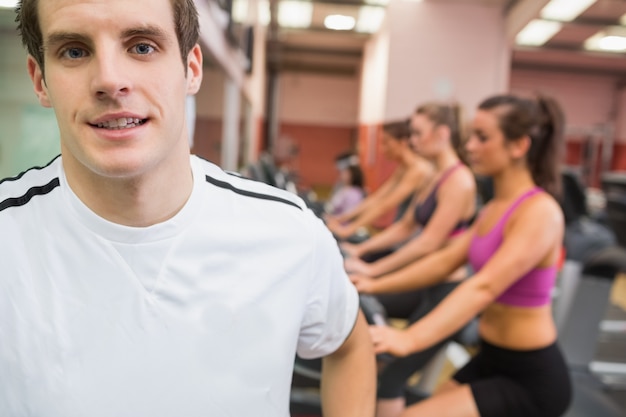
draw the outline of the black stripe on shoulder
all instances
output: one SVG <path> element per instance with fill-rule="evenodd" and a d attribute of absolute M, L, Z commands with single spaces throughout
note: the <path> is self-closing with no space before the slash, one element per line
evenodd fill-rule
<path fill-rule="evenodd" d="M 205 177 L 207 182 L 219 187 L 230 190 L 241 195 L 262 199 L 280 202 L 290 205 L 302 210 L 300 206 L 293 202 L 282 198 L 270 195 L 258 193 L 240 189 L 235 187 L 231 184 L 223 181 L 218 180 L 207 175 Z"/>
<path fill-rule="evenodd" d="M 57 155 L 57 156 L 44 166 L 35 166 L 30 168 L 25 171 L 22 172 L 18 175 L 14 177 L 10 177 L 6 178 L 0 180 L 0 184 L 4 183 L 2 182 L 14 181 L 18 180 L 24 175 L 28 172 L 34 170 L 41 170 L 47 167 L 52 164 L 55 160 L 59 158 L 61 155 Z"/>
<path fill-rule="evenodd" d="M 237 172 L 233 171 L 228 171 L 224 170 L 225 173 L 231 176 L 244 179 L 247 179 L 247 177 L 245 177 L 241 174 Z"/>
<path fill-rule="evenodd" d="M 0 202 L 0 212 L 8 208 L 13 207 L 22 206 L 28 203 L 34 196 L 47 194 L 60 185 L 60 181 L 59 178 L 53 178 L 48 184 L 41 186 L 31 188 L 22 196 L 14 198 L 9 198 L 5 200 Z"/>

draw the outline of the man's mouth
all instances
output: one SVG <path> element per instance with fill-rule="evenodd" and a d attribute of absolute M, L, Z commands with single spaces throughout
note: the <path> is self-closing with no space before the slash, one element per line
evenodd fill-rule
<path fill-rule="evenodd" d="M 91 125 L 96 127 L 101 128 L 113 130 L 127 129 L 139 126 L 145 123 L 149 119 L 129 118 L 118 118 Z"/>

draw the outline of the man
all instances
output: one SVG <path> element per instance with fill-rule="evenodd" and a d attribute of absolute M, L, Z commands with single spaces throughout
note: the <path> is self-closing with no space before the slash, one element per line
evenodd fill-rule
<path fill-rule="evenodd" d="M 197 16 L 192 0 L 23 0 L 17 9 L 20 34 L 29 52 L 27 67 L 40 103 L 55 110 L 61 137 L 61 155 L 44 168 L 33 169 L 0 184 L 0 416 L 72 417 L 125 416 L 288 416 L 292 367 L 296 352 L 306 358 L 325 356 L 322 388 L 325 416 L 373 416 L 375 363 L 368 331 L 358 307 L 358 296 L 343 271 L 342 261 L 332 236 L 295 196 L 268 186 L 228 174 L 213 165 L 189 154 L 184 109 L 185 96 L 197 93 L 203 75 Z"/>

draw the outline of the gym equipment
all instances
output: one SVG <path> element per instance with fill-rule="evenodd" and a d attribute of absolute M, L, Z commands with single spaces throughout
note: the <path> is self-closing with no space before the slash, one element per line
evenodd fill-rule
<path fill-rule="evenodd" d="M 626 322 L 622 329 L 619 322 L 608 323 L 605 319 L 609 305 L 610 292 L 617 273 L 626 271 L 626 249 L 618 245 L 620 231 L 610 219 L 614 214 L 607 208 L 606 218 L 614 230 L 607 228 L 602 219 L 592 219 L 588 213 L 584 188 L 573 172 L 564 172 L 563 182 L 565 195 L 563 206 L 566 218 L 565 247 L 567 256 L 559 275 L 555 292 L 553 311 L 559 335 L 559 343 L 571 372 L 574 393 L 573 402 L 565 417 L 593 416 L 598 417 L 614 417 L 626 415 L 625 410 L 621 410 L 614 400 L 618 392 L 626 386 L 626 351 L 609 361 L 598 361 L 598 347 L 615 346 L 614 337 L 621 332 L 626 337 Z"/>
<path fill-rule="evenodd" d="M 626 248 L 626 172 L 613 172 L 602 175 L 602 186 L 606 200 L 606 217 L 609 225 L 616 235 L 619 245 Z"/>

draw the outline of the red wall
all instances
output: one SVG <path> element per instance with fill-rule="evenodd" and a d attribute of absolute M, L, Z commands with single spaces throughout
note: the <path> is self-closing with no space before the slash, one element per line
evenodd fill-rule
<path fill-rule="evenodd" d="M 283 122 L 279 128 L 279 139 L 288 140 L 297 147 L 298 153 L 290 163 L 290 168 L 296 170 L 299 177 L 299 184 L 305 187 L 313 187 L 317 186 L 330 187 L 337 181 L 338 174 L 333 161 L 337 155 L 354 149 L 356 129 L 352 127 L 313 125 Z"/>
<path fill-rule="evenodd" d="M 612 165 L 612 170 L 626 171 L 626 139 L 615 144 L 613 152 Z"/>
<path fill-rule="evenodd" d="M 383 158 L 381 149 L 382 129 L 381 124 L 369 125 L 361 125 L 357 127 L 341 126 L 329 126 L 309 124 L 283 122 L 280 126 L 279 138 L 296 146 L 298 153 L 288 164 L 289 168 L 297 172 L 300 186 L 304 188 L 312 188 L 329 189 L 338 180 L 338 173 L 335 166 L 335 158 L 338 154 L 350 151 L 357 152 L 364 172 L 366 189 L 371 192 L 377 189 L 391 174 L 396 166 L 395 162 Z M 383 228 L 390 224 L 396 216 L 393 211 L 383 216 L 374 223 L 374 227 Z"/>

